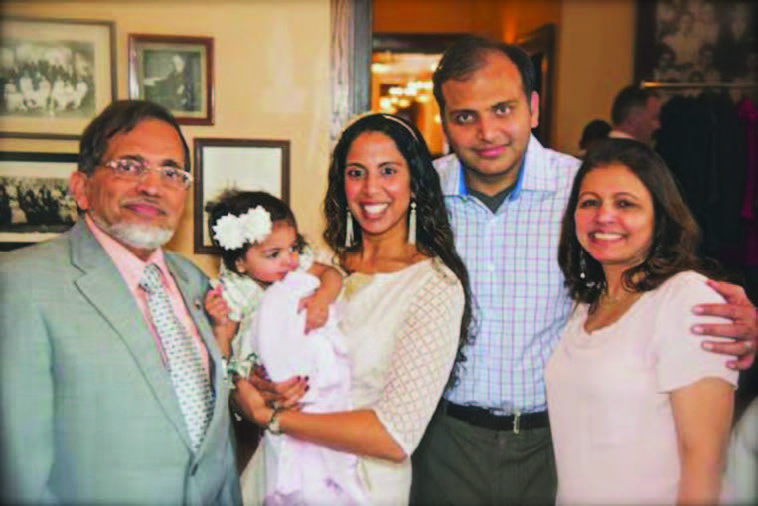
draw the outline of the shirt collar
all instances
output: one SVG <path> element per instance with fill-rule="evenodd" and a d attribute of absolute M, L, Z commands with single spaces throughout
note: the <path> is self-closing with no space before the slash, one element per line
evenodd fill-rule
<path fill-rule="evenodd" d="M 548 161 L 559 154 L 543 147 L 534 135 L 531 135 L 526 152 L 522 160 L 516 185 L 507 200 L 514 200 L 520 197 L 521 191 L 534 191 L 551 192 L 557 190 L 558 179 L 554 173 L 555 169 Z M 465 183 L 463 164 L 455 156 L 459 175 L 454 179 L 456 188 L 448 188 L 447 194 L 468 195 Z"/>
<path fill-rule="evenodd" d="M 516 182 L 513 189 L 506 200 L 513 200 L 518 198 L 522 186 L 522 182 L 524 178 L 525 157 L 523 157 L 519 168 Z M 465 171 L 462 163 L 459 159 L 458 165 L 459 179 L 458 184 L 460 189 L 459 194 L 462 196 L 466 196 L 470 194 L 465 183 Z"/>
<path fill-rule="evenodd" d="M 613 129 L 608 135 L 609 138 L 626 139 L 636 140 L 634 137 L 630 135 L 625 132 L 615 129 Z"/>
<path fill-rule="evenodd" d="M 105 232 L 93 221 L 91 217 L 87 214 L 85 217 L 85 222 L 94 237 L 100 244 L 114 263 L 129 287 L 133 292 L 138 287 L 143 275 L 144 269 L 148 264 L 153 263 L 157 265 L 164 279 L 168 279 L 168 270 L 162 248 L 156 249 L 145 262 L 139 258 L 130 251 L 127 248 Z"/>

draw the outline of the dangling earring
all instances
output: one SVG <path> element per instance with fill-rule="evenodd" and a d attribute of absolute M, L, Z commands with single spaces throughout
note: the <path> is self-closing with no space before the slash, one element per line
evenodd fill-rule
<path fill-rule="evenodd" d="M 410 209 L 408 231 L 408 245 L 416 245 L 416 230 L 417 226 L 416 207 L 417 206 L 415 201 L 411 201 L 410 205 Z"/>
<path fill-rule="evenodd" d="M 582 248 L 579 253 L 579 263 L 580 271 L 579 276 L 582 283 L 588 288 L 593 289 L 600 285 L 597 281 L 593 281 L 588 278 L 588 272 L 587 261 L 586 257 L 587 253 Z"/>
<path fill-rule="evenodd" d="M 346 225 L 345 248 L 349 248 L 353 246 L 354 239 L 353 222 L 352 216 L 348 209 L 346 219 Z"/>
<path fill-rule="evenodd" d="M 580 250 L 579 255 L 579 263 L 580 271 L 579 276 L 581 280 L 585 283 L 587 283 L 587 277 L 586 273 L 587 269 L 587 264 L 585 258 L 585 254 L 583 250 Z"/>

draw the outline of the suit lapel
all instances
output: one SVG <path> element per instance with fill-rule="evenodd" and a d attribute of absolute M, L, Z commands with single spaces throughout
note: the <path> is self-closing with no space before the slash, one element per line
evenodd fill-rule
<path fill-rule="evenodd" d="M 91 234 L 83 220 L 79 220 L 71 233 L 72 263 L 83 271 L 83 275 L 75 282 L 81 292 L 108 323 L 129 351 L 157 400 L 187 446 L 190 447 L 190 439 L 169 374 L 155 345 L 155 341 L 144 318 L 134 316 L 141 315 L 141 311 L 117 269 L 110 258 Z"/>

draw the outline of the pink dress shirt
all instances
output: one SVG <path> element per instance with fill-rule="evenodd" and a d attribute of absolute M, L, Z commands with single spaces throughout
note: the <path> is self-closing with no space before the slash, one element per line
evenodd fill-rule
<path fill-rule="evenodd" d="M 209 372 L 209 365 L 208 352 L 186 307 L 182 296 L 165 263 L 163 252 L 161 248 L 154 251 L 146 261 L 142 261 L 121 244 L 100 229 L 89 216 L 85 216 L 85 221 L 93 235 L 112 260 L 134 297 L 148 325 L 164 364 L 168 363 L 165 351 L 159 336 L 154 328 L 147 304 L 146 294 L 139 286 L 145 267 L 151 263 L 155 263 L 161 271 L 163 284 L 167 291 L 174 311 L 183 327 L 189 332 L 204 364 L 205 369 Z"/>

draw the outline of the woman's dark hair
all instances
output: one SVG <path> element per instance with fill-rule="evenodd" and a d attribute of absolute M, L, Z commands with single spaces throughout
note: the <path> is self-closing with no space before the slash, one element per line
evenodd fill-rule
<path fill-rule="evenodd" d="M 576 174 L 562 223 L 558 256 L 559 264 L 565 277 L 565 283 L 573 300 L 586 303 L 595 303 L 607 285 L 601 264 L 584 251 L 577 239 L 574 215 L 577 207 L 582 183 L 587 174 L 611 164 L 625 165 L 642 183 L 651 195 L 654 215 L 653 238 L 645 259 L 641 264 L 628 268 L 623 275 L 623 284 L 632 290 L 642 292 L 653 290 L 680 271 L 693 270 L 705 273 L 707 267 L 697 254 L 700 237 L 698 226 L 683 199 L 673 177 L 662 158 L 650 147 L 638 141 L 626 139 L 609 139 L 602 141 L 591 150 Z M 585 266 L 582 270 L 580 259 L 583 255 Z M 716 268 L 708 264 L 708 270 Z M 585 277 L 580 276 L 583 269 Z"/>
<path fill-rule="evenodd" d="M 432 158 L 420 132 L 411 124 L 396 116 L 378 113 L 364 116 L 349 125 L 342 133 L 333 151 L 328 177 L 328 186 L 324 204 L 324 211 L 327 224 L 323 236 L 327 245 L 339 254 L 349 251 L 358 251 L 362 247 L 360 226 L 354 231 L 355 242 L 350 248 L 345 247 L 346 219 L 348 208 L 345 192 L 345 175 L 347 154 L 356 138 L 367 132 L 378 132 L 390 137 L 407 163 L 410 171 L 411 191 L 417 206 L 416 245 L 420 252 L 438 258 L 455 274 L 463 286 L 465 302 L 456 361 L 448 386 L 455 384 L 460 364 L 466 360 L 462 348 L 473 341 L 472 302 L 468 272 L 454 245 L 453 233 L 445 207 L 438 173 L 432 165 Z"/>
<path fill-rule="evenodd" d="M 282 221 L 294 228 L 297 233 L 298 249 L 302 249 L 305 244 L 304 238 L 297 230 L 297 224 L 294 214 L 288 205 L 280 199 L 268 193 L 260 191 L 242 191 L 235 189 L 227 189 L 222 192 L 216 200 L 208 203 L 205 208 L 208 215 L 208 229 L 214 245 L 219 247 L 221 251 L 220 255 L 226 267 L 233 272 L 238 273 L 236 266 L 237 260 L 243 257 L 252 244 L 248 242 L 241 247 L 233 250 L 227 250 L 220 246 L 214 234 L 213 228 L 221 218 L 227 215 L 240 216 L 257 207 L 261 207 L 270 214 L 272 224 Z"/>
<path fill-rule="evenodd" d="M 79 145 L 78 170 L 89 176 L 93 174 L 96 168 L 100 164 L 112 137 L 120 133 L 128 133 L 141 122 L 150 119 L 158 120 L 166 123 L 175 129 L 181 140 L 184 156 L 184 169 L 189 172 L 190 164 L 189 147 L 175 118 L 169 110 L 159 104 L 144 100 L 119 100 L 111 103 L 94 119 L 90 122 L 83 132 Z"/>

